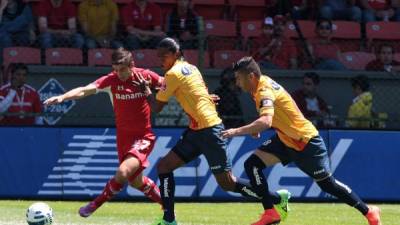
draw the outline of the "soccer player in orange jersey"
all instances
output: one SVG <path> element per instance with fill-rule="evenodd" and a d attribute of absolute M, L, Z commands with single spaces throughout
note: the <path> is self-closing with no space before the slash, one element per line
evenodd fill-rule
<path fill-rule="evenodd" d="M 226 191 L 238 192 L 244 196 L 252 196 L 258 198 L 260 196 L 255 195 L 252 187 L 241 179 L 236 178 L 231 171 L 231 160 L 227 151 L 227 140 L 222 138 L 220 134 L 224 127 L 221 120 L 218 115 L 213 99 L 209 94 L 200 72 L 195 66 L 188 63 L 182 57 L 179 44 L 173 39 L 169 38 L 165 38 L 160 43 L 158 47 L 158 54 L 162 62 L 162 67 L 166 72 L 164 80 L 165 84 L 157 94 L 155 99 L 150 95 L 149 96 L 153 111 L 158 112 L 166 105 L 170 97 L 175 96 L 178 102 L 190 118 L 190 124 L 188 129 L 184 133 L 180 141 L 159 161 L 157 166 L 164 212 L 164 217 L 155 223 L 157 225 L 176 225 L 174 210 L 174 193 L 175 185 L 173 171 L 203 154 L 207 160 L 211 171 L 220 187 Z M 276 193 L 270 193 L 276 203 L 280 202 L 280 196 Z M 145 85 L 141 85 L 144 93 L 150 94 L 151 90 Z M 147 82 L 139 82 L 144 84 Z"/>
<path fill-rule="evenodd" d="M 263 205 L 265 210 L 260 219 L 252 225 L 264 225 L 277 224 L 282 220 L 281 216 L 274 207 L 268 189 L 268 185 L 262 170 L 279 162 L 285 165 L 292 161 L 304 172 L 314 179 L 322 190 L 336 197 L 341 201 L 355 208 L 365 215 L 370 225 L 380 225 L 380 211 L 378 207 L 374 206 L 368 207 L 349 187 L 335 179 L 332 175 L 329 165 L 329 161 L 327 149 L 323 140 L 316 129 L 311 122 L 307 120 L 299 110 L 295 102 L 282 86 L 281 86 L 269 77 L 261 74 L 260 68 L 253 58 L 249 57 L 244 57 L 234 64 L 236 83 L 243 91 L 250 93 L 255 101 L 256 106 L 259 113 L 259 118 L 250 124 L 240 127 L 226 130 L 221 133 L 224 138 L 229 138 L 235 136 L 248 134 L 259 137 L 259 133 L 271 127 L 275 129 L 277 134 L 265 142 L 244 162 L 245 170 L 257 195 L 262 196 Z"/>

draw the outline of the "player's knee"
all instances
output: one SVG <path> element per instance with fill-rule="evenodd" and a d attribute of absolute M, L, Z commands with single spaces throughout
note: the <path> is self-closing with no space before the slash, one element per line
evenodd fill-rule
<path fill-rule="evenodd" d="M 253 169 L 253 167 L 257 167 L 255 168 L 262 170 L 266 167 L 264 163 L 257 155 L 253 154 L 249 157 L 248 157 L 244 163 L 244 166 L 246 173 L 252 173 Z"/>
<path fill-rule="evenodd" d="M 163 174 L 172 172 L 172 167 L 173 169 L 171 162 L 168 162 L 168 160 L 164 160 L 164 158 L 163 158 L 158 162 L 157 167 L 158 174 Z"/>
<path fill-rule="evenodd" d="M 131 175 L 131 170 L 130 172 L 129 168 L 121 166 L 121 167 L 118 168 L 116 175 L 116 180 L 121 183 L 124 183 L 128 181 L 128 180 Z"/>

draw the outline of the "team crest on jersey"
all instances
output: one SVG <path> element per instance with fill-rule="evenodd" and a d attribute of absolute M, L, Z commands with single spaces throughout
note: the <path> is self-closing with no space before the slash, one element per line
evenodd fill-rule
<path fill-rule="evenodd" d="M 273 89 L 275 90 L 279 90 L 281 87 L 278 83 L 272 80 L 271 79 L 270 83 Z"/>
<path fill-rule="evenodd" d="M 188 66 L 183 66 L 181 69 L 181 73 L 185 76 L 190 75 L 192 72 L 191 68 L 187 67 Z"/>
<path fill-rule="evenodd" d="M 273 101 L 270 99 L 261 99 L 260 106 L 260 108 L 267 107 L 273 107 Z"/>

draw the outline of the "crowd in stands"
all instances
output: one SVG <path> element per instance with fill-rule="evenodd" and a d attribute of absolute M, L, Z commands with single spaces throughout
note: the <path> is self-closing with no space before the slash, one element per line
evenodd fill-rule
<path fill-rule="evenodd" d="M 99 64 L 93 63 L 90 57 L 101 57 L 114 49 L 122 46 L 134 52 L 138 64 L 141 60 L 147 63 L 139 66 L 150 67 L 157 65 L 149 54 L 156 54 L 154 48 L 162 38 L 169 36 L 179 40 L 189 61 L 196 64 L 201 60 L 203 67 L 213 67 L 223 69 L 244 55 L 252 55 L 264 69 L 362 70 L 396 72 L 400 71 L 400 64 L 396 52 L 399 48 L 400 32 L 389 33 L 400 29 L 400 0 L 208 0 L 0 0 L 0 61 L 4 71 L 0 83 L 7 83 L 10 78 L 7 71 L 9 63 L 16 63 L 56 65 L 60 64 L 89 65 L 110 65 L 106 60 Z M 319 81 L 315 76 L 309 74 L 304 77 L 304 88 L 294 93 L 300 99 L 298 104 L 312 115 L 326 115 L 329 111 L 325 103 L 307 85 L 317 86 Z M 70 55 L 48 50 L 56 48 L 67 48 L 77 50 L 77 55 Z M 231 92 L 227 97 L 235 98 L 235 90 L 228 79 L 220 83 Z M 50 61 L 50 57 L 61 56 L 70 59 L 65 61 Z M 203 60 L 199 59 L 197 49 L 204 49 Z M 29 47 L 28 53 L 16 47 Z M 239 114 L 232 117 L 242 115 L 240 110 L 234 110 Z M 232 124 L 241 122 L 233 120 Z M 328 123 L 324 120 L 317 123 Z M 226 102 L 236 101 L 231 99 Z"/>

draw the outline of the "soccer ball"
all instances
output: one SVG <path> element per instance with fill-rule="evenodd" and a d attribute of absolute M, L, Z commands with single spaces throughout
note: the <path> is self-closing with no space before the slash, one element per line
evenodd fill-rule
<path fill-rule="evenodd" d="M 50 206 L 45 203 L 41 202 L 38 202 L 33 204 L 27 209 L 26 216 L 27 223 L 30 225 L 51 225 L 53 221 L 53 212 Z"/>

